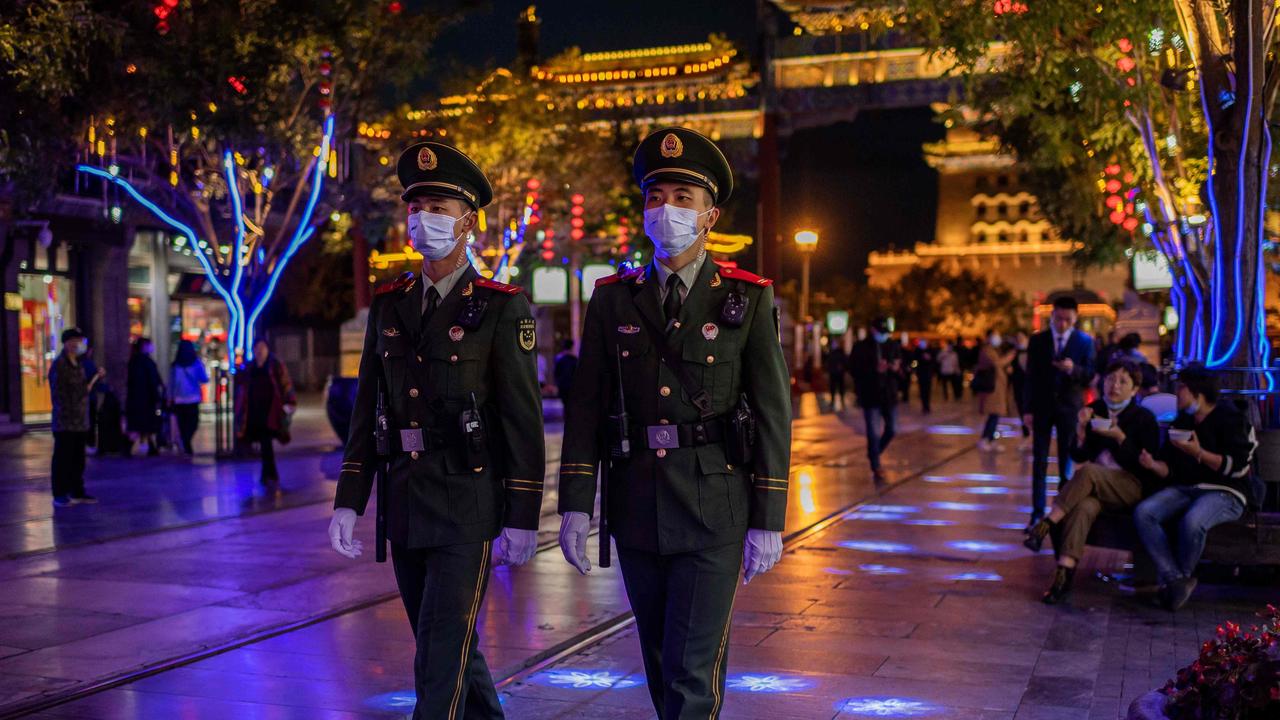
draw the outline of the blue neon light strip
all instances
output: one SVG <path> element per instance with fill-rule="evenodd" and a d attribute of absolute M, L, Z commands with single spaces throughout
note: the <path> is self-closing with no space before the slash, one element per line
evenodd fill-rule
<path fill-rule="evenodd" d="M 236 305 L 236 322 L 231 329 L 230 345 L 233 350 L 239 347 L 238 341 L 245 337 L 244 308 L 239 292 L 243 271 L 241 261 L 245 231 L 242 202 L 232 152 L 229 150 L 224 153 L 223 163 L 227 178 L 228 192 L 233 204 L 233 211 L 236 222 L 236 234 L 232 258 L 233 272 L 230 294 Z"/>
<path fill-rule="evenodd" d="M 314 234 L 315 228 L 309 225 L 321 192 L 326 174 L 330 145 L 334 128 L 335 116 L 330 115 L 325 119 L 324 132 L 320 152 L 313 175 L 311 192 L 305 209 L 299 220 L 289 246 L 277 262 L 264 289 L 249 316 L 246 329 L 245 354 L 246 361 L 252 358 L 252 349 L 254 341 L 254 329 L 256 321 L 268 300 L 272 297 L 281 274 L 296 251 Z"/>
<path fill-rule="evenodd" d="M 1256 263 L 1256 302 L 1254 310 L 1257 318 L 1257 338 L 1261 367 L 1269 367 L 1271 362 L 1270 355 L 1271 350 L 1266 334 L 1265 291 L 1266 282 L 1263 252 L 1263 242 L 1265 238 L 1265 220 L 1267 189 L 1269 177 L 1272 141 L 1268 123 L 1264 122 L 1262 128 L 1264 143 L 1264 151 L 1260 161 L 1261 175 L 1261 185 L 1258 223 L 1257 227 L 1258 237 Z M 1272 373 L 1264 371 L 1263 376 L 1267 390 L 1275 390 L 1275 380 Z"/>
<path fill-rule="evenodd" d="M 161 220 L 175 229 L 184 236 L 204 269 L 207 278 L 214 289 L 224 300 L 232 317 L 231 322 L 236 323 L 236 306 L 218 278 L 214 269 L 210 264 L 203 250 L 199 247 L 195 231 L 171 216 L 136 190 L 130 182 L 105 170 L 87 165 L 77 165 L 77 171 L 100 177 L 121 187 L 136 201 Z"/>

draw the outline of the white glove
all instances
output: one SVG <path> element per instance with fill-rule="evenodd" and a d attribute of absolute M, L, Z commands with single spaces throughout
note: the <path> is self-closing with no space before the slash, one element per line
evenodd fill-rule
<path fill-rule="evenodd" d="M 587 513 L 571 511 L 563 514 L 559 538 L 559 543 L 566 560 L 582 574 L 587 574 L 591 569 L 591 563 L 587 555 L 586 545 L 590 527 L 590 518 Z"/>
<path fill-rule="evenodd" d="M 497 542 L 497 557 L 499 564 L 519 566 L 526 564 L 535 555 L 537 544 L 537 531 L 506 527 L 502 530 Z"/>
<path fill-rule="evenodd" d="M 745 540 L 743 564 L 744 578 L 744 585 L 748 583 L 754 576 L 768 571 L 780 560 L 783 547 L 782 532 L 753 529 L 749 529 Z"/>
<path fill-rule="evenodd" d="M 362 554 L 363 546 L 362 541 L 353 539 L 353 534 L 356 522 L 357 515 L 355 511 L 349 508 L 337 508 L 334 512 L 328 530 L 331 546 L 335 552 L 351 559 L 356 559 Z"/>

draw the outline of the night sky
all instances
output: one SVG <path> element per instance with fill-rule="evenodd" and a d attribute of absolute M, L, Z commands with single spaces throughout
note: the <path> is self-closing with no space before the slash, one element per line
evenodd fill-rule
<path fill-rule="evenodd" d="M 822 238 L 813 266 L 815 284 L 836 273 L 861 281 L 868 251 L 893 245 L 907 249 L 919 241 L 932 241 L 936 214 L 936 175 L 923 161 L 919 145 L 941 138 L 942 131 L 928 109 L 861 113 L 855 121 L 796 133 L 786 143 L 783 164 L 783 279 L 799 276 L 799 270 L 790 238 L 801 226 L 819 229 Z M 544 59 L 572 46 L 591 52 L 705 41 L 709 33 L 723 33 L 748 55 L 756 54 L 756 8 L 754 0 L 573 2 L 557 0 L 536 3 L 541 20 L 540 51 Z M 516 56 L 516 19 L 529 4 L 527 0 L 492 0 L 467 13 L 462 22 L 446 30 L 431 50 L 433 65 L 441 68 L 508 65 Z M 751 218 L 755 211 L 736 207 L 734 215 Z"/>

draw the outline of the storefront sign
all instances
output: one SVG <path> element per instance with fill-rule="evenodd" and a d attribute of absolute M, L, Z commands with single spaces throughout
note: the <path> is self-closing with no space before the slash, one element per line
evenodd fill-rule
<path fill-rule="evenodd" d="M 21 311 L 23 306 L 22 298 L 20 294 L 13 292 L 4 292 L 4 308 L 8 311 Z"/>

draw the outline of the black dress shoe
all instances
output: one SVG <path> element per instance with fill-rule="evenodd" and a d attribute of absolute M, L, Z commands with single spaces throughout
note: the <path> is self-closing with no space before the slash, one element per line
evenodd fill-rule
<path fill-rule="evenodd" d="M 1045 537 L 1053 530 L 1054 523 L 1046 518 L 1041 518 L 1027 530 L 1027 536 L 1024 540 L 1024 546 L 1035 553 L 1040 553 Z"/>
<path fill-rule="evenodd" d="M 1190 598 L 1198 583 L 1195 576 L 1182 578 L 1172 581 L 1161 588 L 1160 597 L 1163 607 L 1171 612 L 1175 612 L 1183 607 Z"/>
<path fill-rule="evenodd" d="M 1075 569 L 1059 566 L 1055 572 L 1053 583 L 1043 594 L 1042 601 L 1048 605 L 1054 605 L 1063 601 L 1069 594 L 1072 588 Z"/>

